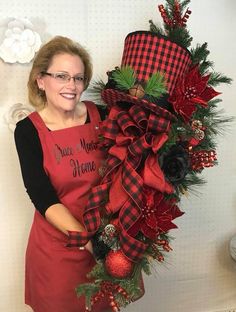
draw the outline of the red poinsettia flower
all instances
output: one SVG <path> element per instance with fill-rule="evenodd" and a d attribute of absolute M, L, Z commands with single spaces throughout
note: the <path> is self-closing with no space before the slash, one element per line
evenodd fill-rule
<path fill-rule="evenodd" d="M 143 196 L 143 204 L 142 213 L 140 217 L 133 225 L 128 231 L 130 235 L 134 237 L 141 231 L 145 237 L 149 238 L 152 240 L 156 240 L 158 235 L 161 233 L 165 233 L 172 229 L 178 227 L 171 221 L 174 219 L 184 214 L 182 213 L 175 203 L 175 200 L 166 200 L 163 194 L 153 189 L 145 188 Z"/>
<path fill-rule="evenodd" d="M 201 105 L 206 108 L 207 102 L 216 96 L 220 94 L 220 93 L 216 91 L 211 87 L 207 85 L 210 75 L 201 76 L 198 64 L 197 66 L 192 67 L 186 76 L 179 80 L 178 81 L 172 94 L 167 101 L 171 102 L 176 113 L 182 116 L 182 117 L 186 123 L 189 121 L 192 115 L 197 109 L 197 105 Z"/>

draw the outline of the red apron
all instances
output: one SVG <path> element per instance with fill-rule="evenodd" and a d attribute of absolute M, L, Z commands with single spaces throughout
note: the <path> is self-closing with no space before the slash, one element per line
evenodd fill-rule
<path fill-rule="evenodd" d="M 86 275 L 96 263 L 90 252 L 76 248 L 66 247 L 67 241 L 67 236 L 48 223 L 45 218 L 36 210 L 34 217 L 26 253 L 26 264 L 25 299 L 26 303 L 32 307 L 35 312 L 85 312 L 85 303 L 83 297 L 78 298 L 75 291 L 76 286 L 81 283 L 88 282 Z M 81 223 L 82 216 L 87 200 L 90 189 L 98 182 L 99 178 L 98 170 L 104 157 L 103 153 L 97 148 L 98 136 L 100 117 L 95 104 L 91 102 L 85 102 L 90 118 L 90 123 L 69 128 L 53 131 L 49 131 L 38 113 L 34 111 L 29 117 L 38 131 L 42 147 L 44 160 L 44 168 L 50 179 L 57 193 L 60 200 Z M 105 311 L 107 306 L 104 302 L 96 305 L 93 311 Z"/>

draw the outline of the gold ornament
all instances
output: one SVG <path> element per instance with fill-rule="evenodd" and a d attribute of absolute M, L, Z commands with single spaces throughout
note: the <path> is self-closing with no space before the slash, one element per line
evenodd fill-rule
<path fill-rule="evenodd" d="M 144 97 L 145 93 L 145 92 L 141 84 L 137 84 L 135 85 L 131 88 L 129 89 L 129 93 L 130 95 L 141 99 L 142 98 Z"/>

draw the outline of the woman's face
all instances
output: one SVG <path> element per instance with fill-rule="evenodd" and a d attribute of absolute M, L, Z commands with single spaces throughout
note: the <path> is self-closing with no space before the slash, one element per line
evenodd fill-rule
<path fill-rule="evenodd" d="M 38 87 L 44 90 L 46 97 L 47 101 L 47 105 L 54 109 L 61 110 L 59 111 L 66 112 L 73 111 L 76 105 L 79 101 L 82 93 L 84 89 L 84 65 L 82 61 L 79 56 L 67 54 L 60 54 L 54 56 L 50 65 L 46 73 L 37 79 Z M 67 74 L 72 77 L 76 77 L 78 79 L 62 80 L 66 77 L 65 74 Z M 56 73 L 57 78 L 54 77 Z"/>

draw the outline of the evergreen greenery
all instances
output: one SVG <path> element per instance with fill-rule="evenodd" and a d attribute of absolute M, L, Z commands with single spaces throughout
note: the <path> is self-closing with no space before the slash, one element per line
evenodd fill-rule
<path fill-rule="evenodd" d="M 191 54 L 192 62 L 194 65 L 206 60 L 210 52 L 207 48 L 207 44 L 206 42 L 202 44 L 203 45 L 197 44 L 195 48 L 190 49 Z"/>
<path fill-rule="evenodd" d="M 196 105 L 196 110 L 191 117 L 192 121 L 200 122 L 200 128 L 204 133 L 204 139 L 199 139 L 195 147 L 188 144 L 191 139 L 195 138 L 195 129 L 190 122 L 186 122 L 179 116 L 171 125 L 168 135 L 168 139 L 165 143 L 158 151 L 157 160 L 160 160 L 160 156 L 169 152 L 171 149 L 181 143 L 184 148 L 184 152 L 188 153 L 187 164 L 187 173 L 182 180 L 177 184 L 173 186 L 175 190 L 172 194 L 164 195 L 166 200 L 173 199 L 178 203 L 183 195 L 190 193 L 198 194 L 197 188 L 206 182 L 201 175 L 203 167 L 193 170 L 191 166 L 191 151 L 196 152 L 203 151 L 208 152 L 215 151 L 217 145 L 216 140 L 217 135 L 224 134 L 228 126 L 235 118 L 225 116 L 223 111 L 217 107 L 221 101 L 220 99 L 213 99 L 208 102 L 206 106 Z M 124 307 L 132 301 L 139 297 L 141 293 L 140 285 L 141 271 L 150 276 L 152 261 L 159 261 L 158 256 L 163 257 L 167 251 L 164 247 L 158 244 L 157 240 L 165 240 L 168 244 L 171 239 L 168 232 L 159 234 L 156 241 L 152 241 L 143 235 L 140 231 L 135 238 L 148 244 L 148 247 L 140 262 L 134 264 L 134 269 L 132 274 L 129 278 L 119 279 L 115 278 L 108 274 L 103 261 L 98 261 L 96 265 L 89 274 L 89 278 L 93 280 L 93 282 L 80 285 L 77 289 L 78 296 L 85 295 L 88 307 L 92 297 L 99 292 L 101 282 L 105 281 L 109 281 L 121 287 L 127 292 L 129 297 L 125 298 L 121 293 L 114 293 L 115 299 L 120 307 Z M 206 42 L 202 44 L 197 44 L 195 48 L 191 48 L 190 51 L 192 62 L 192 66 L 198 65 L 201 76 L 209 75 L 208 88 L 217 86 L 222 83 L 229 84 L 233 81 L 223 74 L 214 71 L 213 66 L 213 62 L 208 59 L 210 53 Z M 190 47 L 192 39 L 186 27 L 178 25 L 169 25 L 164 22 L 164 27 L 158 27 L 150 19 L 150 31 L 160 36 L 166 36 L 172 41 L 186 48 Z M 137 83 L 134 70 L 128 66 L 114 69 L 109 77 L 115 83 L 115 88 L 126 92 Z M 164 76 L 160 73 L 153 73 L 149 80 L 142 84 L 145 93 L 150 101 L 153 98 L 158 98 L 167 92 Z M 170 20 L 173 21 L 176 13 L 176 0 L 166 0 L 165 12 Z M 106 85 L 101 80 L 98 80 L 90 91 L 93 96 L 99 98 Z M 181 16 L 185 15 L 185 10 L 190 2 L 190 0 L 183 0 L 178 2 Z M 102 220 L 101 233 L 110 220 Z M 217 165 L 217 160 L 212 162 Z"/>
<path fill-rule="evenodd" d="M 134 86 L 136 80 L 135 76 L 134 71 L 131 67 L 127 66 L 123 66 L 123 67 L 117 69 L 112 72 L 112 79 L 115 80 L 116 84 L 117 84 L 117 88 L 124 91 L 128 90 Z"/>
<path fill-rule="evenodd" d="M 170 40 L 183 47 L 188 48 L 191 44 L 192 40 L 192 36 L 191 38 L 187 29 L 182 27 L 174 28 L 173 29 L 168 27 L 166 27 L 166 28 L 168 32 L 168 36 Z"/>
<path fill-rule="evenodd" d="M 120 68 L 113 71 L 112 74 L 111 78 L 115 81 L 116 85 L 116 87 L 122 91 L 127 91 L 132 88 L 135 84 L 136 80 L 134 71 L 129 66 L 125 66 Z M 159 97 L 167 92 L 167 89 L 165 80 L 164 76 L 160 73 L 156 72 L 158 73 L 153 73 L 151 77 L 149 78 L 145 84 L 144 89 L 145 94 L 149 95 L 151 100 L 152 97 L 153 98 L 159 98 Z"/>
<path fill-rule="evenodd" d="M 193 171 L 187 175 L 184 180 L 181 184 L 177 186 L 176 193 L 179 199 L 184 195 L 190 193 L 192 193 L 196 195 L 198 193 L 197 189 L 200 185 L 201 186 L 206 183 L 206 182 L 203 177 L 199 176 L 199 173 L 201 172 L 193 172 Z"/>
<path fill-rule="evenodd" d="M 167 89 L 165 80 L 164 76 L 160 73 L 157 72 L 157 73 L 152 74 L 152 75 L 147 82 L 144 89 L 145 93 L 146 94 L 152 97 L 157 98 L 166 93 L 167 93 Z"/>
<path fill-rule="evenodd" d="M 152 20 L 149 20 L 150 27 L 150 31 L 156 34 L 158 35 L 156 36 L 166 36 L 165 30 L 161 27 L 158 27 L 158 26 L 154 24 Z"/>
<path fill-rule="evenodd" d="M 155 33 L 158 35 L 164 35 L 166 36 L 172 41 L 183 47 L 187 48 L 191 45 L 192 39 L 186 27 L 175 25 L 174 27 L 166 24 L 164 24 L 164 29 L 155 25 L 152 20 L 149 21 L 150 25 L 150 31 Z M 170 20 L 173 20 L 174 15 L 175 17 L 176 1 L 174 0 L 167 0 L 166 3 L 165 9 L 167 16 Z M 185 0 L 183 1 L 179 1 L 180 14 L 183 15 L 185 9 L 190 2 L 190 0 Z"/>
<path fill-rule="evenodd" d="M 214 86 L 214 87 L 219 85 L 220 84 L 224 83 L 226 84 L 230 84 L 232 83 L 232 79 L 228 77 L 223 74 L 215 72 L 212 72 L 210 78 L 208 82 L 209 85 Z"/>
<path fill-rule="evenodd" d="M 91 96 L 96 104 L 101 105 L 105 105 L 101 98 L 101 93 L 103 89 L 104 91 L 105 85 L 104 81 L 101 78 L 97 80 L 92 82 L 89 88 L 86 90 L 87 94 Z"/>

